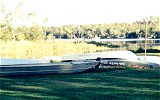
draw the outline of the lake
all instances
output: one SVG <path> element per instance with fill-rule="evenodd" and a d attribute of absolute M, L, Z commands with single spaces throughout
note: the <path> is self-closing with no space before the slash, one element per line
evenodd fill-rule
<path fill-rule="evenodd" d="M 50 63 L 50 61 L 48 60 L 34 59 L 20 59 L 6 58 L 1 58 L 0 63 L 0 65 L 4 65 L 17 64 L 27 64 L 40 63 Z"/>
<path fill-rule="evenodd" d="M 155 63 L 160 64 L 160 57 L 158 56 L 146 56 L 146 61 Z M 144 61 L 144 56 L 136 56 L 142 61 Z"/>

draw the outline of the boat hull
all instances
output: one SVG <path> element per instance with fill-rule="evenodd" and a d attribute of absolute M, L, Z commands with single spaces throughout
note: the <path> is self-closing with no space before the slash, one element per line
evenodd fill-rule
<path fill-rule="evenodd" d="M 66 55 L 62 56 L 61 60 L 64 61 L 80 60 L 90 59 L 95 60 L 99 57 L 101 58 L 112 59 L 122 59 L 134 61 L 138 61 L 138 58 L 133 52 L 129 51 L 111 51 L 109 52 L 104 52 L 90 53 L 75 54 L 70 55 Z"/>
<path fill-rule="evenodd" d="M 94 67 L 97 63 L 98 62 L 92 61 L 90 62 L 65 62 L 55 63 L 39 64 L 23 64 L 7 65 L 1 65 L 0 68 L 0 76 L 11 76 L 22 75 L 26 75 L 43 74 L 54 74 L 63 73 L 61 74 L 66 73 L 77 73 L 82 72 L 89 69 Z"/>
<path fill-rule="evenodd" d="M 110 59 L 112 60 L 108 59 L 102 59 L 101 62 L 100 66 L 98 67 L 102 68 L 117 67 L 124 67 L 139 68 L 160 68 L 160 65 L 155 63 L 150 62 L 138 61 L 133 61 L 121 59 Z"/>

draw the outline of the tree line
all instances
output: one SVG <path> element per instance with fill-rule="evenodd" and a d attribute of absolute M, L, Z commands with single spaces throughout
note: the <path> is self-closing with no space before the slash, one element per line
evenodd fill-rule
<path fill-rule="evenodd" d="M 26 40 L 32 41 L 41 40 L 52 40 L 56 38 L 67 39 L 83 38 L 88 39 L 95 38 L 97 37 L 105 39 L 118 38 L 144 38 L 145 36 L 145 25 L 143 24 L 139 21 L 136 22 L 132 23 L 120 23 L 102 24 L 96 24 L 78 25 L 66 25 L 59 27 L 48 27 L 36 25 L 29 27 L 25 26 L 21 26 L 14 28 L 13 29 L 11 25 L 3 24 L 1 24 L 1 32 L 0 39 L 3 40 L 7 41 L 10 40 L 17 40 L 15 41 Z M 160 38 L 159 23 L 158 24 L 159 20 L 158 17 L 151 17 L 151 19 L 150 21 L 154 22 L 154 24 L 146 23 L 148 24 L 147 33 L 147 37 L 150 38 Z"/>
<path fill-rule="evenodd" d="M 160 16 L 151 16 L 143 19 L 139 21 L 137 21 L 133 23 L 112 23 L 106 24 L 108 23 L 100 24 L 96 24 L 76 25 L 65 25 L 58 27 L 47 27 L 45 26 L 45 22 L 49 20 L 45 19 L 44 20 L 44 25 L 40 25 L 36 23 L 34 23 L 34 21 L 32 26 L 28 26 L 22 25 L 17 27 L 13 27 L 12 22 L 14 18 L 14 17 L 18 17 L 22 18 L 22 14 L 20 13 L 20 9 L 23 4 L 23 2 L 21 2 L 12 10 L 14 11 L 8 11 L 3 3 L 2 5 L 1 3 L 1 13 L 3 17 L 3 19 L 1 19 L 0 26 L 0 40 L 8 41 L 12 40 L 16 41 L 25 40 L 33 41 L 40 40 L 52 40 L 56 38 L 68 39 L 81 38 L 89 39 L 92 38 L 96 38 L 96 37 L 108 39 L 115 38 L 144 38 L 145 36 L 145 31 L 146 33 L 145 27 L 147 24 L 147 37 L 150 38 L 160 38 Z M 36 15 L 34 12 L 30 12 L 27 16 L 28 19 L 29 17 L 36 20 Z"/>
<path fill-rule="evenodd" d="M 59 27 L 47 27 L 36 25 L 29 27 L 25 26 L 21 26 L 14 28 L 13 29 L 11 25 L 3 24 L 1 24 L 0 39 L 5 41 L 12 40 L 20 41 L 21 40 L 27 40 L 31 41 L 42 40 L 52 40 L 56 38 L 67 39 L 82 38 L 89 39 L 98 37 L 101 38 L 105 39 L 118 38 L 144 38 L 145 36 L 145 25 L 138 21 L 137 22 L 131 23 L 120 23 L 102 24 L 96 24 L 78 25 L 66 25 Z M 150 38 L 160 38 L 159 23 L 159 17 L 151 17 L 151 20 L 149 20 L 155 23 L 153 24 L 146 23 L 148 24 L 147 33 L 147 37 Z"/>

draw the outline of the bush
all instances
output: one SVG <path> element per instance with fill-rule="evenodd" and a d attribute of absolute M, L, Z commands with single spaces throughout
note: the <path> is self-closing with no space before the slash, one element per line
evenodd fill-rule
<path fill-rule="evenodd" d="M 156 49 L 155 49 L 149 48 L 151 49 L 147 49 L 146 52 L 149 53 L 160 53 L 160 50 Z M 136 50 L 137 51 L 131 50 L 131 51 L 135 53 L 144 53 L 145 52 L 144 48 L 141 47 Z"/>

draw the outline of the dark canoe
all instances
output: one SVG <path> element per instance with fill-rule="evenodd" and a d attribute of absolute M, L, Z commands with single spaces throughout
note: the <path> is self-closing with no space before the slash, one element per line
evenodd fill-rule
<path fill-rule="evenodd" d="M 65 73 L 77 73 L 82 72 L 91 68 L 95 67 L 95 65 L 99 62 L 93 61 L 74 61 L 72 62 L 64 62 L 50 63 L 34 64 L 22 64 L 6 65 L 0 65 L 0 76 L 11 76 L 22 75 L 26 75 L 43 74 L 48 74 Z"/>

